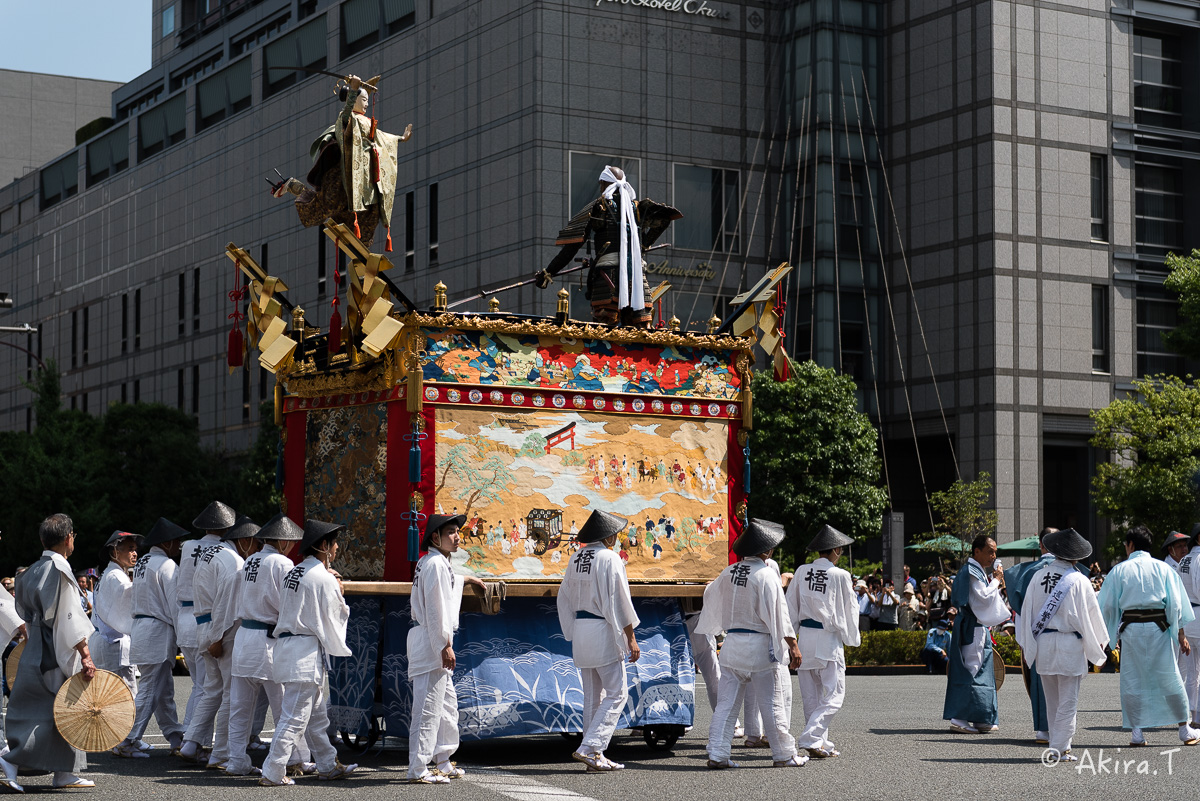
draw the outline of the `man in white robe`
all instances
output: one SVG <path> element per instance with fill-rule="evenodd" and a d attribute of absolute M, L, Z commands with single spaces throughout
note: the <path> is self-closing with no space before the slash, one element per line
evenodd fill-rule
<path fill-rule="evenodd" d="M 752 682 L 746 685 L 744 693 L 743 709 L 744 731 L 745 739 L 741 745 L 746 748 L 769 748 L 770 744 L 764 729 L 764 722 L 760 710 L 760 699 L 757 694 L 760 685 L 756 685 Z M 769 558 L 764 561 L 782 579 L 782 572 L 777 562 L 773 558 Z M 739 727 L 735 724 L 735 739 Z"/>
<path fill-rule="evenodd" d="M 583 739 L 571 758 L 586 765 L 589 773 L 624 769 L 624 765 L 611 760 L 604 755 L 628 698 L 625 661 L 636 662 L 641 656 L 634 632 L 640 621 L 634 610 L 624 565 L 618 554 L 611 549 L 628 524 L 627 519 L 596 509 L 577 534 L 577 540 L 583 547 L 571 557 L 564 574 L 557 599 L 558 618 L 565 638 L 572 643 L 573 660 L 580 674 L 583 691 Z"/>
<path fill-rule="evenodd" d="M 182 746 L 184 727 L 178 722 L 174 694 L 173 670 L 176 652 L 175 624 L 177 619 L 177 566 L 175 560 L 179 557 L 182 540 L 189 532 L 164 518 L 160 518 L 142 542 L 150 551 L 136 562 L 133 573 L 133 620 L 131 634 L 130 661 L 138 667 L 140 678 L 135 704 L 135 721 L 129 736 L 114 751 L 120 756 L 135 757 L 142 752 L 139 746 L 152 714 L 173 752 Z"/>
<path fill-rule="evenodd" d="M 345 779 L 356 770 L 357 764 L 342 765 L 329 738 L 330 721 L 324 688 L 329 657 L 350 657 L 352 653 L 346 642 L 349 608 L 343 597 L 340 579 L 329 568 L 338 553 L 337 536 L 346 526 L 308 519 L 300 546 L 304 559 L 287 573 L 281 587 L 273 668 L 274 679 L 283 686 L 282 708 L 268 756 L 263 765 L 260 785 L 277 786 L 295 783 L 287 774 L 287 766 L 303 739 L 311 751 L 320 780 Z"/>
<path fill-rule="evenodd" d="M 1004 584 L 1003 569 L 996 559 L 996 541 L 988 535 L 978 535 L 972 543 L 972 555 L 955 578 L 950 601 L 959 611 L 948 653 L 948 676 L 943 718 L 949 721 L 952 732 L 972 734 L 998 731 L 998 706 L 989 627 L 1000 625 L 1011 618 L 1011 612 L 1002 595 Z"/>
<path fill-rule="evenodd" d="M 130 532 L 115 531 L 105 543 L 109 561 L 94 592 L 93 624 L 97 629 L 88 642 L 97 668 L 115 673 L 123 679 L 133 696 L 137 695 L 136 669 L 130 658 L 130 637 L 133 621 L 133 584 L 128 574 L 137 562 L 138 554 L 137 550 L 142 538 Z M 116 746 L 112 751 L 119 756 L 149 756 L 150 744 L 140 741 L 133 747 Z"/>
<path fill-rule="evenodd" d="M 1144 728 L 1177 725 L 1180 739 L 1186 746 L 1200 744 L 1200 732 L 1188 725 L 1189 704 L 1175 657 L 1176 642 L 1183 655 L 1190 655 L 1191 647 L 1183 628 L 1196 619 L 1178 572 L 1150 555 L 1152 535 L 1144 525 L 1138 525 L 1127 532 L 1124 542 L 1127 558 L 1109 570 L 1097 599 L 1107 627 L 1110 642 L 1120 641 L 1120 691 L 1124 727 L 1131 729 L 1131 747 L 1146 746 Z"/>
<path fill-rule="evenodd" d="M 77 775 L 88 766 L 84 752 L 74 749 L 58 732 L 52 711 L 57 691 L 71 677 L 81 672 L 87 681 L 96 676 L 87 640 L 95 629 L 80 605 L 81 592 L 67 559 L 74 551 L 75 533 L 70 516 L 55 513 L 40 524 L 39 535 L 44 550 L 40 559 L 21 575 L 15 586 L 15 613 L 26 623 L 28 636 L 10 698 L 6 722 L 8 751 L 0 760 L 7 789 L 24 792 L 16 780 L 18 770 L 53 772 L 53 788 L 92 788 L 96 784 Z"/>
<path fill-rule="evenodd" d="M 5 587 L 0 586 L 0 643 L 10 643 L 16 635 L 21 639 L 26 639 L 26 626 L 17 613 L 14 598 Z M 0 758 L 7 754 L 9 749 L 2 719 L 0 719 Z M 15 772 L 11 780 L 6 777 L 6 781 L 11 781 L 15 784 Z"/>
<path fill-rule="evenodd" d="M 284 514 L 278 514 L 261 527 L 257 536 L 263 548 L 244 560 L 236 593 L 236 617 L 240 622 L 234 638 L 230 688 L 229 732 L 227 774 L 236 776 L 257 773 L 247 753 L 259 693 L 264 692 L 267 696 L 273 720 L 281 720 L 283 687 L 274 679 L 273 656 L 277 640 L 271 635 L 278 621 L 281 586 L 285 576 L 294 566 L 288 555 L 303 537 L 303 530 Z M 294 769 L 312 772 L 316 767 L 307 764 L 307 746 L 301 743 L 293 763 Z"/>
<path fill-rule="evenodd" d="M 1190 722 L 1194 725 L 1200 716 L 1200 649 L 1192 648 L 1190 653 L 1179 657 L 1179 666 L 1188 700 Z M 1194 534 L 1190 539 L 1191 549 L 1180 561 L 1177 569 L 1193 612 L 1200 607 L 1200 542 Z M 1200 642 L 1200 617 L 1184 625 L 1184 631 L 1190 642 Z"/>
<path fill-rule="evenodd" d="M 798 647 L 806 657 L 796 671 L 806 719 L 805 729 L 797 739 L 797 746 L 806 750 L 812 758 L 826 758 L 840 755 L 829 738 L 829 727 L 833 717 L 842 706 L 846 695 L 844 646 L 858 647 L 861 640 L 858 628 L 858 604 L 850 574 L 836 565 L 844 547 L 853 543 L 854 539 L 826 524 L 809 544 L 807 550 L 818 552 L 819 558 L 797 570 L 786 593 L 790 621 L 796 633 Z"/>
<path fill-rule="evenodd" d="M 428 552 L 418 561 L 414 571 L 411 599 L 411 614 L 414 624 L 407 636 L 408 676 L 414 689 L 409 728 L 409 781 L 415 783 L 445 783 L 466 773 L 449 761 L 459 746 L 458 709 L 453 674 L 456 663 L 453 647 L 454 632 L 458 627 L 464 583 L 484 585 L 477 577 L 454 575 L 449 556 L 459 549 L 460 530 L 466 519 L 463 515 L 431 515 L 421 546 Z"/>
<path fill-rule="evenodd" d="M 789 670 L 801 667 L 801 658 L 780 577 L 766 562 L 785 535 L 783 527 L 770 521 L 751 519 L 732 547 L 741 560 L 725 569 L 705 590 L 703 610 L 697 632 L 707 634 L 727 633 L 719 657 L 721 669 L 717 708 L 714 712 L 707 745 L 709 769 L 738 768 L 738 764 L 729 760 L 737 709 L 742 705 L 747 684 L 755 683 L 759 706 L 775 767 L 799 767 L 810 759 L 797 753 L 795 741 L 789 732 L 792 698 Z"/>
<path fill-rule="evenodd" d="M 210 741 L 214 744 L 205 766 L 210 769 L 224 769 L 229 759 L 228 736 L 229 694 L 234 638 L 239 624 L 235 616 L 237 580 L 245 558 L 258 550 L 258 541 L 254 538 L 260 528 L 248 517 L 242 517 L 225 533 L 224 542 L 209 546 L 202 551 L 195 573 L 193 610 L 196 617 L 196 630 L 201 658 L 205 662 L 203 695 L 195 708 L 185 736 L 184 754 L 191 743 L 193 754 L 203 753 L 197 749 L 202 742 Z"/>
<path fill-rule="evenodd" d="M 220 545 L 224 532 L 234 525 L 237 516 L 234 510 L 220 501 L 213 501 L 192 521 L 193 528 L 206 532 L 199 540 L 189 540 L 182 543 L 177 578 L 178 606 L 176 624 L 176 639 L 192 679 L 192 689 L 185 712 L 183 723 L 184 729 L 189 729 L 197 706 L 204 701 L 209 684 L 204 675 L 206 665 L 198 642 L 196 616 L 194 608 L 194 578 L 202 553 L 208 548 Z M 185 761 L 203 763 L 208 759 L 207 747 L 213 742 L 211 729 L 202 743 L 186 740 L 178 754 Z"/>
<path fill-rule="evenodd" d="M 1070 753 L 1071 742 L 1076 730 L 1076 717 L 1080 685 L 1089 663 L 1100 665 L 1105 662 L 1108 635 L 1095 593 L 1087 577 L 1075 569 L 1076 562 L 1090 556 L 1092 545 L 1072 528 L 1047 533 L 1042 540 L 1043 547 L 1056 558 L 1035 573 L 1024 596 L 1016 636 L 1027 665 L 1032 666 L 1036 662 L 1046 698 L 1049 747 L 1052 757 L 1058 761 L 1075 762 L 1079 759 Z"/>

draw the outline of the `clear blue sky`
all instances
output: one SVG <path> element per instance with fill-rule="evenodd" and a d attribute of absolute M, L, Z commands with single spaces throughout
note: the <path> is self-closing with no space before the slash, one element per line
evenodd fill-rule
<path fill-rule="evenodd" d="M 149 69 L 151 60 L 152 0 L 0 0 L 0 68 L 113 81 L 127 82 Z"/>

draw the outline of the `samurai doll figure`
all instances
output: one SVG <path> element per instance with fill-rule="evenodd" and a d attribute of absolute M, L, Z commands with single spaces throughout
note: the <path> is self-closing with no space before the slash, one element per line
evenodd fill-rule
<path fill-rule="evenodd" d="M 377 226 L 382 223 L 387 232 L 387 250 L 391 251 L 390 224 L 395 192 L 399 144 L 412 136 L 412 124 L 408 125 L 403 135 L 399 136 L 379 130 L 375 119 L 367 114 L 370 84 L 351 74 L 339 95 L 345 104 L 336 121 L 315 140 L 310 149 L 313 165 L 307 176 L 308 185 L 295 178 L 287 179 L 274 186 L 272 192 L 276 198 L 290 193 L 296 196 L 295 204 L 301 223 L 306 227 L 317 226 L 330 218 L 351 228 L 366 247 L 371 247 Z"/>
<path fill-rule="evenodd" d="M 600 177 L 601 196 L 575 215 L 560 232 L 555 244 L 562 248 L 547 267 L 535 275 L 538 288 L 548 288 L 553 277 L 568 265 L 586 241 L 590 254 L 594 245 L 595 258 L 588 273 L 586 295 L 591 304 L 593 321 L 648 328 L 652 317 L 652 308 L 648 302 L 650 292 L 644 269 L 644 254 L 671 224 L 683 216 L 676 208 L 647 199 L 638 200 L 623 171 L 617 167 L 606 166 Z"/>

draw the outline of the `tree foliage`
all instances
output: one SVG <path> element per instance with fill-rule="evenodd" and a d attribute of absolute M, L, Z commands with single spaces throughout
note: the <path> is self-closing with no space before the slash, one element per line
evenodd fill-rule
<path fill-rule="evenodd" d="M 1194 250 L 1187 257 L 1171 253 L 1166 257 L 1166 264 L 1170 272 L 1164 282 L 1164 287 L 1178 295 L 1180 302 L 1180 321 L 1177 327 L 1163 335 L 1163 343 L 1173 351 L 1194 359 L 1200 359 L 1200 250 Z"/>
<path fill-rule="evenodd" d="M 956 480 L 948 489 L 931 493 L 930 504 L 941 520 L 935 524 L 935 530 L 916 536 L 915 540 L 924 544 L 924 550 L 938 554 L 939 558 L 960 559 L 969 554 L 972 541 L 980 535 L 995 537 L 998 521 L 997 510 L 987 508 L 990 498 L 992 486 L 989 473 L 982 470 L 974 481 Z M 944 567 L 939 560 L 939 568 Z"/>
<path fill-rule="evenodd" d="M 28 388 L 36 394 L 37 427 L 31 432 L 0 432 L 0 485 L 5 491 L 5 502 L 0 508 L 0 574 L 11 575 L 17 566 L 31 564 L 42 550 L 37 533 L 40 522 L 51 513 L 64 512 L 72 517 L 76 531 L 76 551 L 71 560 L 79 568 L 97 565 L 102 544 L 116 528 L 144 534 L 160 515 L 186 527 L 200 510 L 213 499 L 221 499 L 261 523 L 279 510 L 279 493 L 273 489 L 278 433 L 268 407 L 258 440 L 248 454 L 232 456 L 201 447 L 196 420 L 182 411 L 157 404 L 113 404 L 101 418 L 61 408 L 60 381 L 56 365 L 51 360 Z"/>
<path fill-rule="evenodd" d="M 857 539 L 879 535 L 887 495 L 879 485 L 881 464 L 876 447 L 878 433 L 866 415 L 858 411 L 853 380 L 809 361 L 796 365 L 788 382 L 777 382 L 769 371 L 757 374 L 753 380 L 754 428 L 749 439 L 751 470 L 749 510 L 752 517 L 765 517 L 784 524 L 789 535 L 781 548 L 791 563 L 804 563 L 804 546 L 825 522 Z"/>
<path fill-rule="evenodd" d="M 1098 464 L 1091 491 L 1100 515 L 1109 518 L 1114 528 L 1109 540 L 1109 557 L 1115 556 L 1126 531 L 1134 525 L 1145 524 L 1160 539 L 1172 530 L 1189 532 L 1198 512 L 1194 477 L 1200 464 L 1200 390 L 1177 377 L 1160 375 L 1134 381 L 1135 391 L 1092 413 L 1094 432 L 1091 443 L 1095 447 L 1111 452 L 1114 458 Z"/>

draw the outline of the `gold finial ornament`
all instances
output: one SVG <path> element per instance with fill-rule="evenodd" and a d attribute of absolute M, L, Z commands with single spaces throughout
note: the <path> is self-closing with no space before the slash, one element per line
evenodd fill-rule
<path fill-rule="evenodd" d="M 497 297 L 493 297 L 489 299 L 488 306 L 490 313 L 498 313 L 500 310 L 500 303 Z"/>
<path fill-rule="evenodd" d="M 305 313 L 302 307 L 297 306 L 292 309 L 292 332 L 300 335 L 298 339 L 302 341 L 305 323 Z"/>
<path fill-rule="evenodd" d="M 447 297 L 447 288 L 445 284 L 439 281 L 435 287 L 435 297 L 434 306 L 436 311 L 441 312 L 446 311 L 448 302 Z"/>
<path fill-rule="evenodd" d="M 557 313 L 565 317 L 569 316 L 569 312 L 570 308 L 569 303 L 569 292 L 564 286 L 557 294 L 558 301 L 557 306 Z"/>
<path fill-rule="evenodd" d="M 668 325 L 670 330 L 674 332 L 678 332 L 680 330 L 681 322 L 678 317 L 673 315 L 669 321 Z"/>
<path fill-rule="evenodd" d="M 716 333 L 722 322 L 720 318 L 714 314 L 707 322 L 707 333 L 711 335 Z"/>

